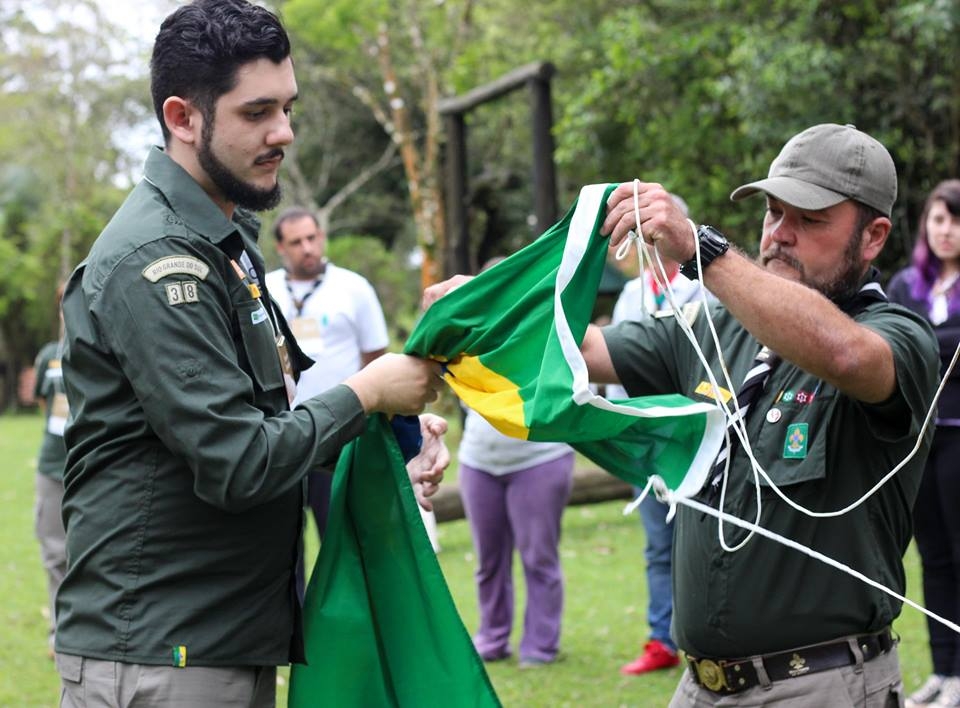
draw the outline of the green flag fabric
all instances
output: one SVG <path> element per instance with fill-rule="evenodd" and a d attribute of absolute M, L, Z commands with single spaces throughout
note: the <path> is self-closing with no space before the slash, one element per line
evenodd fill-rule
<path fill-rule="evenodd" d="M 366 431 L 343 450 L 334 475 L 327 530 L 303 603 L 305 644 L 308 664 L 292 666 L 288 705 L 294 708 L 387 708 L 395 706 L 408 708 L 484 708 L 500 705 L 484 667 L 459 616 L 423 526 L 400 450 L 387 421 L 380 415 L 369 417 Z"/>
<path fill-rule="evenodd" d="M 592 313 L 609 241 L 600 235 L 607 197 L 616 185 L 592 185 L 584 187 L 575 206 L 538 240 L 441 298 L 427 311 L 407 341 L 406 352 L 446 362 L 446 380 L 465 403 L 485 417 L 497 429 L 510 436 L 537 441 L 562 441 L 570 444 L 605 469 L 640 487 L 651 473 L 659 475 L 669 489 L 683 496 L 692 496 L 702 487 L 721 445 L 726 420 L 717 406 L 673 394 L 609 401 L 590 390 L 587 369 L 579 349 Z"/>

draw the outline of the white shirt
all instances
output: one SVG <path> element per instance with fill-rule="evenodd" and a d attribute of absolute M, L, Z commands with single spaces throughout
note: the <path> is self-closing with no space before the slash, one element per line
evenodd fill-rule
<path fill-rule="evenodd" d="M 374 289 L 363 276 L 328 262 L 322 281 L 315 288 L 313 281 L 288 281 L 282 268 L 266 274 L 267 288 L 286 318 L 301 349 L 317 363 L 301 374 L 293 406 L 342 382 L 361 368 L 361 354 L 387 348 L 389 340 L 383 312 Z M 302 301 L 302 310 L 298 312 L 294 297 Z"/>
<path fill-rule="evenodd" d="M 572 451 L 570 447 L 563 443 L 532 442 L 510 437 L 498 431 L 476 411 L 468 408 L 458 455 L 459 461 L 489 474 L 499 476 L 538 465 L 560 457 Z"/>
<path fill-rule="evenodd" d="M 664 300 L 662 305 L 658 305 L 652 277 L 648 271 L 644 274 L 629 281 L 624 287 L 614 307 L 612 318 L 612 325 L 626 320 L 637 321 L 650 314 L 669 309 L 669 304 Z M 670 282 L 679 308 L 699 297 L 702 283 L 698 280 L 689 280 L 678 271 Z M 712 302 L 714 298 L 708 293 L 708 301 Z"/>
<path fill-rule="evenodd" d="M 656 293 L 653 286 L 653 278 L 648 270 L 628 282 L 624 287 L 614 307 L 610 324 L 616 324 L 623 321 L 639 321 L 654 313 L 670 309 L 669 303 L 664 301 L 658 306 Z M 689 280 L 678 271 L 670 282 L 678 309 L 689 303 L 699 299 L 702 285 L 701 280 Z M 607 385 L 606 390 L 607 399 L 624 399 L 630 397 L 620 385 Z M 716 299 L 708 291 L 706 294 L 708 302 L 712 302 Z"/>

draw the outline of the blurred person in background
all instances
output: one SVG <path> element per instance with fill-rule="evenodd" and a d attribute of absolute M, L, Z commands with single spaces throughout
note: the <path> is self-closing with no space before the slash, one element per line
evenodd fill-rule
<path fill-rule="evenodd" d="M 37 461 L 35 519 L 35 533 L 40 545 L 41 557 L 46 574 L 49 600 L 49 617 L 48 654 L 53 659 L 56 618 L 56 595 L 67 567 L 65 534 L 61 512 L 61 506 L 64 492 L 63 475 L 66 458 L 64 431 L 69 414 L 69 405 L 64 388 L 62 362 L 63 344 L 63 318 L 58 316 L 61 334 L 60 338 L 43 346 L 36 357 L 34 368 L 35 373 L 34 396 L 44 413 L 44 430 Z M 59 314 L 64 285 L 57 287 L 56 300 Z"/>
<path fill-rule="evenodd" d="M 477 555 L 476 579 L 480 620 L 473 642 L 484 661 L 497 661 L 511 657 L 510 638 L 514 617 L 513 560 L 515 548 L 519 553 L 526 585 L 526 602 L 523 627 L 518 649 L 520 668 L 532 668 L 555 661 L 559 650 L 564 593 L 564 584 L 559 554 L 562 515 L 572 489 L 574 452 L 567 444 L 534 442 L 509 437 L 497 430 L 474 410 L 468 408 L 459 449 L 459 487 Z M 490 268 L 503 258 L 487 261 L 482 270 Z"/>
<path fill-rule="evenodd" d="M 955 623 L 960 622 L 960 516 L 957 512 L 960 487 L 960 370 L 954 369 L 939 399 L 935 433 L 914 508 L 914 533 L 921 560 L 925 603 L 929 610 Z M 940 183 L 928 196 L 920 220 L 911 265 L 894 275 L 888 288 L 889 300 L 903 305 L 927 319 L 933 327 L 940 349 L 941 375 L 945 372 L 960 342 L 960 179 L 950 179 Z M 960 706 L 960 635 L 929 618 L 927 622 L 934 673 L 907 700 L 907 706 Z"/>
<path fill-rule="evenodd" d="M 334 264 L 327 258 L 327 237 L 314 213 L 302 207 L 293 206 L 281 212 L 274 224 L 275 246 L 284 266 L 266 274 L 267 288 L 287 320 L 300 347 L 316 364 L 302 373 L 298 383 L 294 406 L 333 387 L 386 352 L 390 340 L 382 308 L 374 287 L 362 275 Z M 321 540 L 326 532 L 333 470 L 316 469 L 308 475 L 308 500 Z M 420 509 L 433 546 L 437 550 L 436 529 L 433 513 Z"/>
<path fill-rule="evenodd" d="M 646 539 L 644 554 L 648 595 L 647 616 L 650 634 L 641 654 L 637 658 L 621 667 L 620 672 L 624 675 L 636 675 L 677 666 L 680 662 L 676 646 L 670 635 L 673 605 L 671 579 L 673 535 L 673 524 L 667 522 L 668 507 L 657 500 L 653 494 L 648 494 L 638 508 Z M 684 277 L 679 272 L 680 263 L 661 255 L 662 274 L 655 260 L 637 277 L 626 284 L 614 307 L 611 324 L 629 320 L 635 321 L 672 310 L 665 287 L 660 286 L 664 275 L 672 290 L 676 306 L 681 309 L 689 303 L 698 302 L 703 291 L 701 281 Z M 606 387 L 606 394 L 609 399 L 627 398 L 628 395 L 621 385 L 611 384 Z M 672 198 L 685 216 L 689 216 L 688 206 L 681 197 L 671 194 Z M 638 495 L 643 491 L 635 487 L 634 492 Z"/>
<path fill-rule="evenodd" d="M 287 320 L 300 348 L 317 363 L 301 374 L 294 405 L 331 388 L 386 352 L 389 342 L 383 311 L 373 287 L 363 276 L 330 263 L 325 255 L 327 238 L 313 213 L 301 207 L 292 207 L 280 213 L 274 225 L 275 244 L 284 266 L 266 274 L 267 287 Z M 308 475 L 308 501 L 322 539 L 326 529 L 332 476 L 331 470 L 315 470 Z"/>

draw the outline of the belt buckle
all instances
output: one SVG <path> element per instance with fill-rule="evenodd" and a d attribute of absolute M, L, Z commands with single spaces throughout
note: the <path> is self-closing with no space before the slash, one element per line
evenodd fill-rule
<path fill-rule="evenodd" d="M 724 671 L 718 663 L 708 659 L 697 660 L 695 664 L 697 675 L 702 685 L 709 690 L 716 692 L 728 688 Z"/>

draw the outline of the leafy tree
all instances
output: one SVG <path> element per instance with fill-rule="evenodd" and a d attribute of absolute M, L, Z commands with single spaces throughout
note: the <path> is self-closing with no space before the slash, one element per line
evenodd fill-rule
<path fill-rule="evenodd" d="M 443 251 L 445 213 L 441 180 L 441 126 L 436 103 L 445 92 L 443 76 L 469 26 L 472 0 L 429 4 L 418 0 L 288 0 L 281 8 L 288 25 L 310 50 L 313 61 L 323 68 L 328 79 L 341 85 L 366 107 L 398 151 L 403 168 L 417 239 L 423 254 L 422 282 L 434 282 L 440 275 L 438 263 Z"/>
<path fill-rule="evenodd" d="M 284 200 L 312 209 L 325 233 L 366 233 L 375 235 L 389 245 L 404 237 L 409 228 L 409 208 L 396 146 L 385 134 L 367 108 L 342 85 L 332 80 L 326 71 L 309 61 L 309 51 L 295 47 L 300 96 L 294 113 L 296 140 L 287 150 L 285 168 L 281 174 L 287 196 Z"/>
<path fill-rule="evenodd" d="M 135 97 L 148 95 L 142 78 L 128 77 L 128 62 L 122 54 L 129 39 L 106 20 L 94 0 L 6 2 L 2 8 L 2 51 L 0 55 L 0 164 L 8 165 L 0 176 L 0 313 L 3 367 L 9 374 L 0 393 L 0 408 L 12 397 L 14 373 L 28 364 L 41 344 L 56 335 L 58 327 L 54 292 L 81 258 L 123 197 L 115 181 L 130 170 L 128 158 L 118 141 L 124 130 L 149 113 Z"/>
<path fill-rule="evenodd" d="M 548 59 L 539 41 L 554 32 L 566 46 L 576 45 L 579 30 L 589 26 L 606 8 L 595 0 L 578 3 L 562 0 L 531 4 L 518 14 L 516 4 L 503 0 L 478 3 L 468 0 L 333 1 L 289 0 L 282 5 L 283 15 L 294 34 L 297 52 L 308 56 L 308 62 L 300 62 L 301 94 L 322 93 L 327 109 L 352 115 L 357 102 L 375 119 L 388 143 L 386 149 L 396 146 L 404 168 L 404 183 L 419 243 L 425 255 L 425 283 L 438 276 L 444 245 L 445 213 L 440 161 L 443 138 L 437 106 L 440 98 L 466 92 L 527 62 Z M 535 236 L 528 222 L 533 198 L 523 179 L 530 171 L 529 109 L 522 93 L 490 107 L 485 106 L 469 118 L 474 193 L 469 195 L 477 230 L 485 234 L 477 253 L 480 262 L 493 253 L 513 250 Z M 310 112 L 301 111 L 301 124 L 316 123 Z M 565 23 L 571 32 L 557 29 Z"/>
<path fill-rule="evenodd" d="M 787 136 L 817 122 L 851 122 L 880 139 L 892 152 L 900 174 L 900 197 L 894 216 L 895 234 L 882 263 L 888 270 L 903 260 L 923 198 L 933 183 L 960 171 L 960 75 L 956 61 L 960 15 L 955 0 L 907 3 L 885 0 L 803 2 L 787 0 L 745 2 L 690 0 L 671 3 L 649 3 L 620 9 L 599 20 L 597 30 L 602 57 L 589 71 L 589 80 L 562 109 L 558 156 L 564 171 L 590 181 L 597 175 L 639 176 L 657 180 L 686 197 L 696 217 L 730 230 L 744 246 L 753 246 L 759 233 L 756 202 L 731 205 L 726 198 L 733 187 L 762 175 Z"/>

